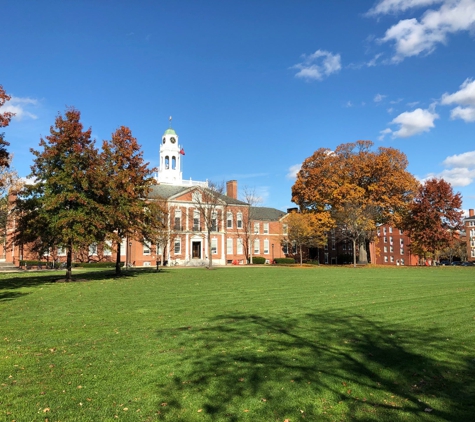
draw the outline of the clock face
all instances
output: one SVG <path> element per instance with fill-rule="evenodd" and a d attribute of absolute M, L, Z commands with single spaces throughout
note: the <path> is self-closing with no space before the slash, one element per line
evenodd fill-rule
<path fill-rule="evenodd" d="M 172 144 L 173 142 L 173 145 L 176 141 L 175 137 L 171 137 L 170 140 Z"/>

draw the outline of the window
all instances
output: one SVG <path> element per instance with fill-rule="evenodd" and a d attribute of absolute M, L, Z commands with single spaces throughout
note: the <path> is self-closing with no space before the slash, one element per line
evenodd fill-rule
<path fill-rule="evenodd" d="M 264 254 L 269 254 L 269 241 L 270 240 L 266 239 L 264 241 Z"/>
<path fill-rule="evenodd" d="M 200 213 L 198 210 L 194 210 L 193 215 L 193 231 L 200 231 Z"/>
<path fill-rule="evenodd" d="M 404 249 L 400 249 L 400 255 L 404 255 Z"/>
<path fill-rule="evenodd" d="M 120 246 L 121 250 L 121 256 L 126 256 L 127 254 L 127 242 L 125 237 L 122 241 Z"/>
<path fill-rule="evenodd" d="M 385 227 L 384 226 L 383 231 L 384 235 L 388 234 L 387 233 L 387 228 Z"/>
<path fill-rule="evenodd" d="M 97 255 L 97 244 L 94 243 L 89 246 L 89 255 Z"/>
<path fill-rule="evenodd" d="M 106 256 L 111 256 L 112 254 L 112 241 L 108 240 L 105 243 L 103 251 L 103 255 Z"/>
<path fill-rule="evenodd" d="M 324 246 L 324 250 L 328 250 L 328 239 L 327 242 Z"/>
<path fill-rule="evenodd" d="M 217 214 L 217 213 L 215 210 L 213 213 L 212 211 L 211 222 L 211 230 L 214 231 L 218 231 Z"/>
<path fill-rule="evenodd" d="M 405 265 L 404 257 L 403 259 L 402 257 L 400 261 L 401 265 Z"/>
<path fill-rule="evenodd" d="M 149 242 L 144 239 L 143 244 L 143 255 L 150 255 L 151 253 L 151 246 Z"/>
<path fill-rule="evenodd" d="M 403 247 L 404 243 L 404 241 L 401 237 L 400 242 L 400 247 Z"/>
<path fill-rule="evenodd" d="M 263 226 L 263 232 L 264 234 L 268 234 L 269 232 L 269 223 L 264 223 Z"/>
<path fill-rule="evenodd" d="M 233 227 L 233 216 L 232 212 L 227 212 L 227 227 L 228 229 Z"/>
<path fill-rule="evenodd" d="M 174 242 L 174 253 L 176 254 L 180 254 L 181 252 L 181 240 L 180 238 L 176 238 Z"/>
<path fill-rule="evenodd" d="M 391 227 L 389 227 L 389 233 L 393 233 L 393 228 Z"/>
<path fill-rule="evenodd" d="M 58 257 L 59 256 L 66 256 L 66 249 L 63 247 L 59 247 L 57 250 Z"/>
<path fill-rule="evenodd" d="M 399 230 L 399 234 L 402 235 L 403 235 L 403 232 L 400 228 Z"/>
<path fill-rule="evenodd" d="M 283 234 L 286 235 L 288 234 L 288 226 L 287 224 L 283 224 Z"/>
<path fill-rule="evenodd" d="M 243 253 L 243 240 L 239 238 L 238 240 L 237 238 L 237 254 L 242 255 Z"/>
<path fill-rule="evenodd" d="M 327 258 L 329 258 L 329 254 L 328 253 L 324 253 L 324 263 L 327 264 L 329 263 L 329 259 Z"/>
<path fill-rule="evenodd" d="M 259 239 L 255 239 L 254 242 L 254 254 L 259 254 L 260 252 L 260 250 Z"/>
<path fill-rule="evenodd" d="M 394 247 L 392 246 L 390 246 L 390 253 L 393 253 L 394 251 Z"/>
<path fill-rule="evenodd" d="M 384 243 L 387 243 L 387 237 L 383 237 L 385 238 L 383 239 Z"/>
<path fill-rule="evenodd" d="M 391 246 L 393 243 L 393 238 L 391 235 L 389 239 L 390 241 Z"/>
<path fill-rule="evenodd" d="M 380 227 L 378 227 L 377 230 L 377 234 L 379 237 L 381 230 L 380 232 Z"/>
<path fill-rule="evenodd" d="M 233 239 L 228 238 L 227 241 L 227 255 L 232 255 L 233 253 Z"/>
<path fill-rule="evenodd" d="M 259 234 L 259 223 L 257 222 L 258 223 L 254 223 L 254 234 Z"/>
<path fill-rule="evenodd" d="M 282 249 L 284 254 L 287 255 L 289 250 L 288 245 L 288 243 L 287 242 L 283 244 Z"/>
<path fill-rule="evenodd" d="M 384 262 L 387 263 L 388 261 L 388 257 L 386 256 L 384 256 Z"/>
<path fill-rule="evenodd" d="M 394 262 L 394 258 L 392 255 L 390 258 L 390 262 Z"/>
<path fill-rule="evenodd" d="M 336 242 L 334 237 L 332 237 L 332 250 L 335 250 L 336 248 Z"/>
<path fill-rule="evenodd" d="M 470 237 L 474 237 L 475 235 L 475 230 L 473 229 L 471 229 L 470 232 Z"/>
<path fill-rule="evenodd" d="M 350 252 L 353 248 L 353 245 L 354 244 L 350 243 L 348 245 L 348 249 Z"/>
<path fill-rule="evenodd" d="M 475 249 L 472 249 L 471 252 L 471 257 L 474 258 L 475 258 Z"/>
<path fill-rule="evenodd" d="M 343 246 L 343 250 L 346 251 L 346 242 L 344 242 L 342 248 Z"/>
<path fill-rule="evenodd" d="M 211 238 L 211 252 L 213 255 L 217 254 L 217 238 L 213 238 L 212 240 Z"/>
<path fill-rule="evenodd" d="M 384 246 L 384 253 L 387 253 L 387 246 Z"/>
<path fill-rule="evenodd" d="M 474 248 L 475 246 L 475 241 L 473 238 L 470 242 L 471 247 Z"/>
<path fill-rule="evenodd" d="M 242 214 L 243 213 L 239 212 L 237 214 L 237 228 L 241 229 L 243 227 Z"/>
<path fill-rule="evenodd" d="M 175 216 L 174 229 L 177 230 L 181 230 L 181 210 L 175 210 Z"/>

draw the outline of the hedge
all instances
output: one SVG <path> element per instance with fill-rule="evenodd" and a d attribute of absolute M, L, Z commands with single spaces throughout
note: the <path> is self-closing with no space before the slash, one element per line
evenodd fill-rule
<path fill-rule="evenodd" d="M 266 260 L 264 257 L 252 257 L 252 263 L 255 264 L 265 264 Z"/>
<path fill-rule="evenodd" d="M 295 263 L 295 259 L 293 258 L 275 258 L 274 261 L 277 264 L 293 264 Z"/>

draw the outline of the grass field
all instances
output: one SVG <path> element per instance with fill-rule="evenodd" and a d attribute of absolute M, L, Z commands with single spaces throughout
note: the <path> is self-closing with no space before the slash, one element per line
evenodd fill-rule
<path fill-rule="evenodd" d="M 408 268 L 339 268 L 335 267 L 291 268 L 274 267 L 203 269 L 170 269 L 159 272 L 132 272 L 121 278 L 114 278 L 110 272 L 74 272 L 78 282 L 54 283 L 63 273 L 45 272 L 0 275 L 0 304 L 1 326 L 0 351 L 0 416 L 6 421 L 260 421 L 475 421 L 475 268 Z"/>

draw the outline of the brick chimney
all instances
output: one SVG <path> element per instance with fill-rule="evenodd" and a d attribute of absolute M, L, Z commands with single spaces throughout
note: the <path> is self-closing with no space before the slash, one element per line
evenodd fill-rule
<path fill-rule="evenodd" d="M 474 209 L 469 209 L 469 217 L 473 217 L 475 216 Z"/>
<path fill-rule="evenodd" d="M 226 183 L 226 195 L 231 198 L 236 199 L 237 199 L 238 193 L 237 181 L 235 180 L 231 180 Z"/>

